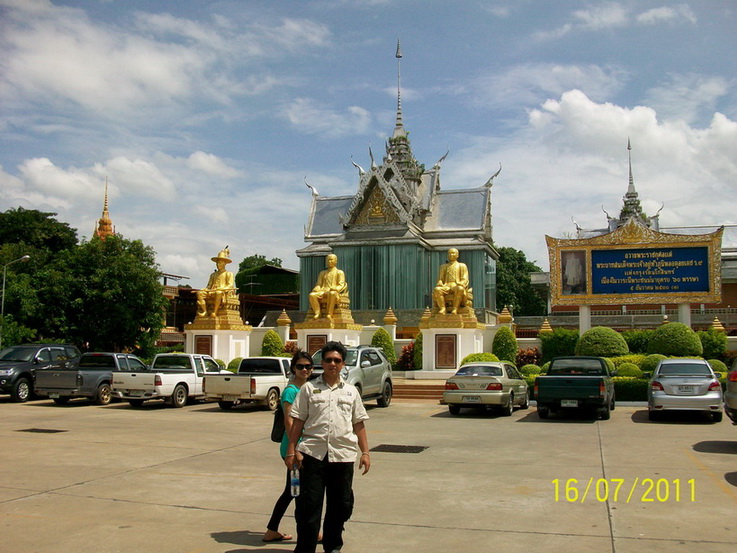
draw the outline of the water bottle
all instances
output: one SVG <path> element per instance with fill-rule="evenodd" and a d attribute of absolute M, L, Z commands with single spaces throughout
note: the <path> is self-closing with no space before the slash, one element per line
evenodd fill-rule
<path fill-rule="evenodd" d="M 300 477 L 298 468 L 292 468 L 290 476 L 290 481 L 291 497 L 298 497 L 300 493 Z"/>

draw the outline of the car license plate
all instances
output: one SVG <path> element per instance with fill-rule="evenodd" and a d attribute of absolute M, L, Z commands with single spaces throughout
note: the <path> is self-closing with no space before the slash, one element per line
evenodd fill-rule
<path fill-rule="evenodd" d="M 130 390 L 129 393 L 130 396 L 137 397 L 143 396 L 143 390 Z"/>
<path fill-rule="evenodd" d="M 694 386 L 686 385 L 680 385 L 682 386 L 678 386 L 678 392 L 682 394 L 693 394 L 694 392 Z"/>
<path fill-rule="evenodd" d="M 48 394 L 48 397 L 52 399 L 56 399 L 60 397 L 60 394 L 58 393 L 52 393 Z"/>
<path fill-rule="evenodd" d="M 561 400 L 561 407 L 578 407 L 578 400 L 569 400 L 563 399 L 565 400 Z"/>
<path fill-rule="evenodd" d="M 239 398 L 238 397 L 237 395 L 223 395 L 223 401 L 235 401 Z"/>
<path fill-rule="evenodd" d="M 481 399 L 480 396 L 462 396 L 462 401 L 465 403 L 480 403 Z"/>

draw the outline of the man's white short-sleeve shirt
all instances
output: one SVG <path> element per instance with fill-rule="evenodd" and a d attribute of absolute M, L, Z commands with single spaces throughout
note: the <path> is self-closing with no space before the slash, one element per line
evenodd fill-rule
<path fill-rule="evenodd" d="M 291 408 L 290 415 L 294 418 L 304 421 L 302 440 L 297 447 L 299 451 L 321 460 L 327 455 L 329 462 L 355 462 L 358 455 L 358 440 L 352 426 L 369 418 L 359 394 L 357 388 L 341 379 L 333 388 L 329 387 L 321 376 L 314 380 L 309 381 L 302 386 Z"/>

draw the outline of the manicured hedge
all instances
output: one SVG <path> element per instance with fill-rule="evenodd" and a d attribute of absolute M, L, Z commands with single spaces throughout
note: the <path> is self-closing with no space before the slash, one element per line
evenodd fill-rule
<path fill-rule="evenodd" d="M 514 364 L 516 361 L 518 349 L 517 341 L 514 333 L 508 326 L 501 326 L 497 331 L 494 336 L 492 344 L 492 353 L 497 356 L 500 360 L 504 360 Z"/>
<path fill-rule="evenodd" d="M 703 347 L 698 335 L 689 327 L 682 323 L 676 322 L 672 322 L 660 326 L 653 332 L 648 343 L 648 353 L 654 353 L 669 356 L 701 356 L 703 352 Z"/>
<path fill-rule="evenodd" d="M 617 376 L 612 379 L 615 387 L 615 398 L 617 402 L 624 401 L 647 401 L 647 390 L 649 382 L 646 380 L 630 377 L 621 377 Z"/>
<path fill-rule="evenodd" d="M 483 352 L 485 353 L 476 353 L 465 356 L 461 362 L 461 366 L 467 363 L 478 362 L 492 362 L 499 361 L 499 359 L 495 354 L 489 353 Z"/>
<path fill-rule="evenodd" d="M 629 349 L 626 342 L 620 333 L 608 327 L 599 326 L 590 329 L 580 336 L 575 348 L 575 354 L 582 356 L 593 356 L 612 357 L 625 355 L 629 353 Z"/>

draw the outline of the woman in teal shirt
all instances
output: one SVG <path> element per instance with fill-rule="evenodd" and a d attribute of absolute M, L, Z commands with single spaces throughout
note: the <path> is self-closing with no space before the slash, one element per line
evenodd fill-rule
<path fill-rule="evenodd" d="M 281 395 L 281 407 L 284 412 L 285 432 L 280 445 L 280 455 L 284 460 L 289 440 L 288 436 L 292 425 L 292 418 L 290 414 L 292 404 L 302 385 L 308 380 L 312 373 L 313 363 L 311 356 L 307 352 L 299 351 L 293 357 L 290 364 L 290 370 L 292 374 L 292 381 L 284 390 Z M 291 540 L 293 536 L 279 532 L 279 525 L 284 514 L 292 499 L 290 488 L 290 472 L 287 468 L 285 488 L 275 504 L 272 515 L 267 526 L 267 530 L 263 538 L 263 542 L 273 542 Z"/>

